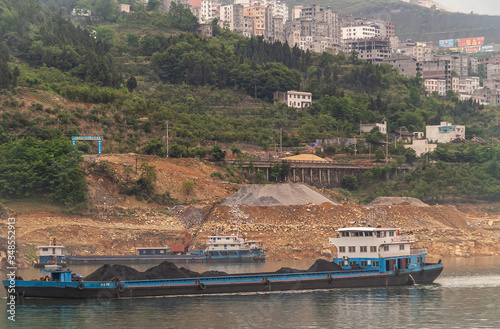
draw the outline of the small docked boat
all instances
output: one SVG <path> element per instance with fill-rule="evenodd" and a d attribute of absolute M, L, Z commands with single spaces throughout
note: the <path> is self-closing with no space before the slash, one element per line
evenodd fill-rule
<path fill-rule="evenodd" d="M 409 247 L 415 238 L 410 235 L 399 235 L 399 229 L 389 228 L 354 227 L 338 229 L 339 237 L 329 240 L 337 249 L 337 254 L 332 263 L 324 260 L 329 266 L 316 266 L 317 262 L 309 270 L 303 271 L 288 269 L 270 273 L 226 274 L 215 276 L 192 276 L 156 279 L 128 280 L 113 279 L 97 281 L 75 281 L 71 271 L 50 271 L 50 281 L 33 281 L 15 280 L 16 292 L 20 297 L 76 298 L 124 298 L 151 296 L 190 295 L 284 291 L 365 287 L 380 287 L 422 284 L 430 284 L 439 276 L 443 269 L 443 264 L 426 262 L 425 257 L 428 251 L 424 248 L 416 249 Z M 4 280 L 4 287 L 8 289 L 10 281 Z"/>
<path fill-rule="evenodd" d="M 67 260 L 65 248 L 63 245 L 57 245 L 56 238 L 51 237 L 49 245 L 38 246 L 38 255 L 39 259 L 33 264 L 35 268 L 40 268 L 55 269 L 67 266 Z"/>

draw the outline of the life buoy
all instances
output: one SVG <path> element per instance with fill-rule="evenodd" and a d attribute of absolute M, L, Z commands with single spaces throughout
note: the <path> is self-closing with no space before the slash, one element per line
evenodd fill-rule
<path fill-rule="evenodd" d="M 206 285 L 204 283 L 200 283 L 199 285 L 200 289 L 205 290 L 206 289 Z"/>
<path fill-rule="evenodd" d="M 78 284 L 78 288 L 79 290 L 83 290 L 85 287 L 83 282 L 79 282 Z"/>
<path fill-rule="evenodd" d="M 124 290 L 124 286 L 120 283 L 117 287 L 117 291 L 120 293 L 122 293 Z"/>

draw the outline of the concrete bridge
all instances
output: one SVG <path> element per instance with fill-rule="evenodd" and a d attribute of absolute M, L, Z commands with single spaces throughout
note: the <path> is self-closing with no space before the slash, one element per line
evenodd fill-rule
<path fill-rule="evenodd" d="M 353 163 L 343 162 L 296 161 L 279 159 L 272 159 L 268 160 L 253 160 L 252 165 L 255 170 L 262 170 L 267 181 L 274 179 L 271 176 L 272 168 L 277 164 L 281 165 L 286 164 L 290 169 L 288 174 L 282 181 L 297 183 L 304 183 L 321 188 L 340 187 L 341 180 L 346 175 L 353 175 L 361 181 L 363 173 L 367 170 L 373 169 L 378 166 L 381 167 L 385 166 L 385 163 L 378 163 L 360 160 L 361 161 Z M 238 160 L 231 159 L 226 162 L 237 167 L 250 168 L 250 161 L 238 162 Z M 407 166 L 398 167 L 398 172 L 405 172 L 409 170 Z"/>

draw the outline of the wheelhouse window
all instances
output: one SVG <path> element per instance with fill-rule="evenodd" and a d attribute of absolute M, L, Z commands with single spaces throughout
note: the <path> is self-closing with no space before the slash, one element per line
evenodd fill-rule
<path fill-rule="evenodd" d="M 370 246 L 370 252 L 377 252 L 377 247 L 375 246 Z"/>
<path fill-rule="evenodd" d="M 387 245 L 385 246 L 384 247 L 384 251 L 389 251 L 389 246 Z"/>
<path fill-rule="evenodd" d="M 405 250 L 405 246 L 406 245 L 402 244 L 400 245 L 399 246 L 400 251 L 401 250 Z"/>
<path fill-rule="evenodd" d="M 360 252 L 367 252 L 367 246 L 360 246 Z"/>
<path fill-rule="evenodd" d="M 394 236 L 394 231 L 389 231 L 389 236 L 392 236 L 390 237 Z"/>
<path fill-rule="evenodd" d="M 348 249 L 350 253 L 352 253 L 356 252 L 356 247 L 354 246 L 349 246 L 349 249 Z"/>
<path fill-rule="evenodd" d="M 345 246 L 340 246 L 339 248 L 339 252 L 344 253 L 345 253 L 345 249 L 346 251 Z"/>

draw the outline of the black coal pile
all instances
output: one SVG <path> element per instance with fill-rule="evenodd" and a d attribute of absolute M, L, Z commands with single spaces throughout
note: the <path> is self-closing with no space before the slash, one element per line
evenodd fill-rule
<path fill-rule="evenodd" d="M 300 270 L 287 267 L 282 267 L 282 268 L 276 271 L 275 273 L 279 274 L 284 273 L 296 273 L 305 272 L 302 270 Z"/>
<path fill-rule="evenodd" d="M 342 267 L 333 262 L 330 262 L 323 259 L 319 259 L 306 271 L 309 272 L 321 272 L 334 271 L 338 271 L 342 270 Z"/>
<path fill-rule="evenodd" d="M 92 273 L 88 276 L 83 279 L 86 281 L 110 281 L 114 279 L 119 279 L 124 281 L 129 280 L 144 280 L 148 278 L 141 272 L 133 268 L 127 266 L 121 265 L 111 265 L 105 264 Z"/>
<path fill-rule="evenodd" d="M 164 261 L 158 265 L 150 268 L 143 272 L 138 271 L 134 268 L 122 265 L 109 265 L 107 264 L 100 267 L 95 271 L 83 279 L 86 281 L 110 281 L 118 279 L 121 281 L 140 280 L 171 279 L 197 277 L 208 277 L 229 275 L 227 273 L 218 271 L 209 271 L 200 273 L 187 269 L 183 267 L 179 268 L 173 263 L 168 261 Z"/>
<path fill-rule="evenodd" d="M 122 281 L 139 280 L 172 279 L 179 278 L 208 277 L 227 276 L 227 273 L 213 270 L 200 273 L 187 269 L 183 267 L 179 268 L 173 263 L 168 261 L 164 261 L 158 265 L 150 268 L 143 272 L 138 271 L 134 268 L 122 265 L 104 265 L 83 279 L 86 281 L 110 281 L 118 279 Z M 286 273 L 317 272 L 338 271 L 343 269 L 338 265 L 319 258 L 309 269 L 305 271 L 286 267 L 282 268 L 273 273 L 281 274 Z"/>
<path fill-rule="evenodd" d="M 198 273 L 184 268 L 179 268 L 173 263 L 168 261 L 164 261 L 158 265 L 147 270 L 143 272 L 147 277 L 149 279 L 160 279 L 183 278 L 196 277 L 200 275 Z"/>
<path fill-rule="evenodd" d="M 200 274 L 200 277 L 212 277 L 225 276 L 229 275 L 225 272 L 212 270 L 213 271 L 206 271 Z"/>

